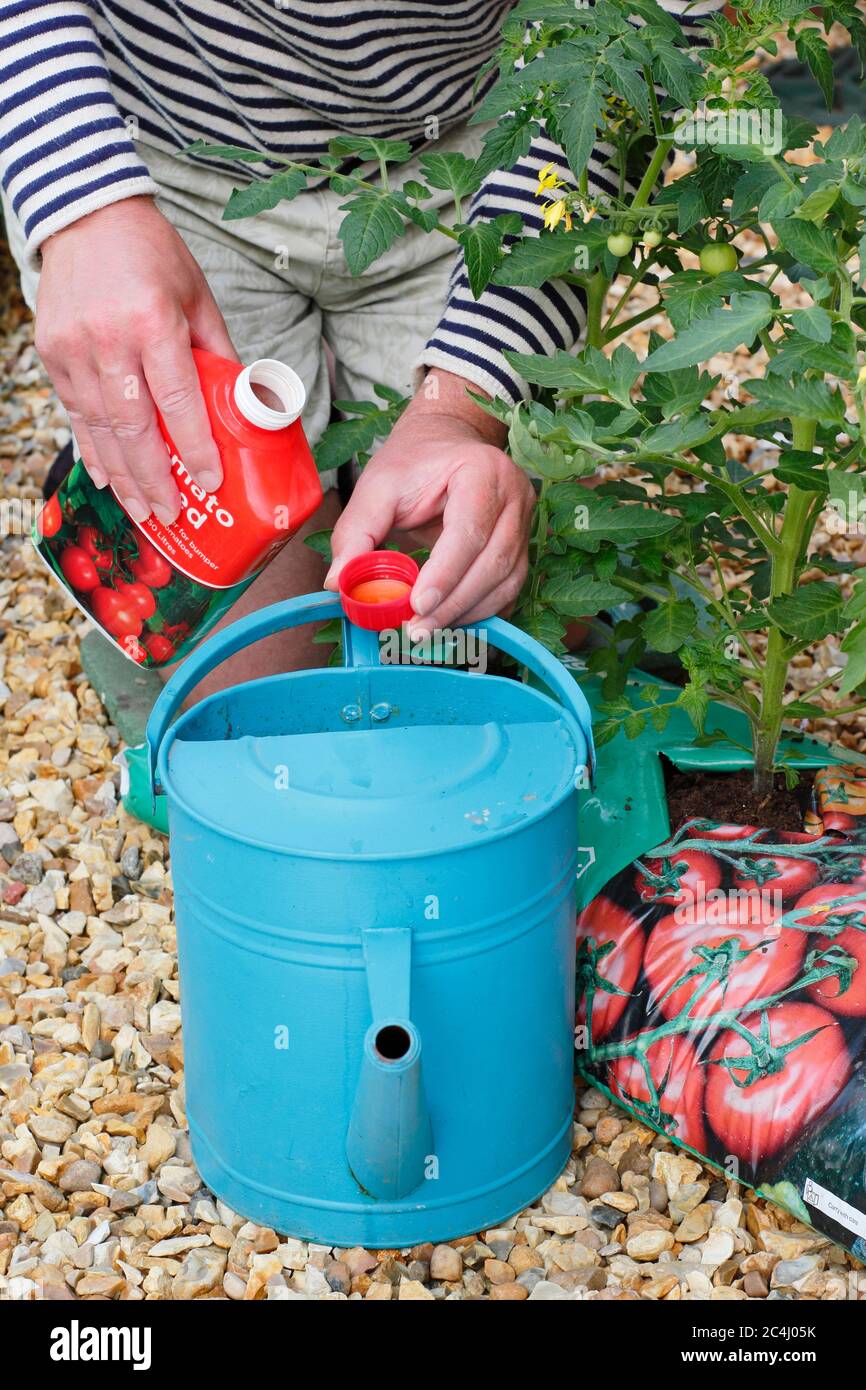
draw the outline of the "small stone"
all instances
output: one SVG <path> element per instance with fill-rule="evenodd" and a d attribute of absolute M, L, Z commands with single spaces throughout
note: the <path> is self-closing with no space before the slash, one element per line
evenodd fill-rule
<path fill-rule="evenodd" d="M 671 1249 L 674 1244 L 674 1236 L 668 1231 L 653 1229 L 648 1229 L 629 1237 L 626 1243 L 626 1251 L 630 1258 L 639 1261 L 656 1260 L 666 1250 Z"/>
<path fill-rule="evenodd" d="M 667 1191 L 663 1183 L 653 1177 L 650 1183 L 649 1195 L 652 1208 L 657 1211 L 662 1213 L 668 1210 L 668 1198 Z"/>
<path fill-rule="evenodd" d="M 777 1288 L 791 1286 L 796 1287 L 798 1281 L 805 1279 L 817 1266 L 818 1262 L 817 1257 L 804 1255 L 794 1259 L 780 1261 L 773 1269 L 771 1277 L 771 1288 Z"/>
<path fill-rule="evenodd" d="M 606 1146 L 612 1143 L 621 1133 L 624 1127 L 623 1121 L 617 1117 L 605 1115 L 598 1121 L 595 1132 L 597 1142 Z"/>
<path fill-rule="evenodd" d="M 638 1206 L 638 1199 L 631 1193 L 618 1191 L 602 1193 L 602 1200 L 605 1205 L 625 1214 L 635 1211 Z"/>
<path fill-rule="evenodd" d="M 623 1219 L 622 1213 L 600 1202 L 591 1208 L 591 1218 L 598 1225 L 607 1230 L 613 1230 L 620 1225 Z"/>
<path fill-rule="evenodd" d="M 66 782 L 60 779 L 41 778 L 29 784 L 29 790 L 31 795 L 38 803 L 42 809 L 64 818 L 72 812 L 74 805 L 74 801 L 71 789 Z"/>
<path fill-rule="evenodd" d="M 131 845 L 121 854 L 120 865 L 122 873 L 129 879 L 133 881 L 137 880 L 141 871 L 141 853 L 138 845 Z"/>
<path fill-rule="evenodd" d="M 527 1246 L 515 1246 L 510 1253 L 508 1261 L 518 1277 L 530 1268 L 543 1269 L 543 1259 L 538 1253 Z"/>
<path fill-rule="evenodd" d="M 747 1273 L 743 1281 L 743 1288 L 749 1298 L 766 1298 L 769 1292 L 767 1284 L 765 1280 L 761 1274 L 754 1270 Z"/>
<path fill-rule="evenodd" d="M 462 1278 L 463 1270 L 463 1262 L 459 1251 L 450 1245 L 441 1244 L 434 1247 L 430 1261 L 430 1275 L 431 1279 L 444 1282 L 457 1282 Z"/>
<path fill-rule="evenodd" d="M 89 1192 L 93 1184 L 99 1182 L 101 1177 L 101 1169 L 99 1165 L 89 1160 L 79 1159 L 74 1161 L 65 1168 L 58 1179 L 58 1186 L 62 1192 Z"/>
<path fill-rule="evenodd" d="M 488 1259 L 484 1261 L 483 1270 L 485 1277 L 493 1284 L 500 1284 L 512 1282 L 515 1278 L 515 1271 L 509 1263 L 496 1259 Z"/>
<path fill-rule="evenodd" d="M 399 1283 L 398 1301 L 412 1301 L 433 1300 L 434 1296 L 430 1289 L 417 1280 L 403 1279 Z"/>
<path fill-rule="evenodd" d="M 494 1285 L 490 1289 L 489 1296 L 491 1300 L 500 1301 L 522 1301 L 528 1299 L 529 1295 L 528 1289 L 516 1282 L 511 1283 Z"/>
<path fill-rule="evenodd" d="M 734 1237 L 730 1232 L 722 1230 L 713 1230 L 701 1248 L 701 1263 L 705 1266 L 717 1267 L 730 1259 L 734 1249 Z"/>
<path fill-rule="evenodd" d="M 375 1269 L 379 1262 L 374 1254 L 362 1247 L 355 1247 L 342 1252 L 342 1261 L 347 1265 L 353 1278 L 369 1272 Z"/>
<path fill-rule="evenodd" d="M 190 1250 L 186 1255 L 180 1269 L 174 1279 L 171 1288 L 171 1296 L 173 1300 L 181 1300 L 197 1298 L 217 1287 L 223 1280 L 226 1270 L 226 1252 L 213 1245 Z"/>
<path fill-rule="evenodd" d="M 568 1299 L 569 1295 L 556 1283 L 542 1279 L 535 1284 L 529 1295 L 529 1301 L 551 1301 Z"/>
<path fill-rule="evenodd" d="M 40 1143 L 62 1145 L 70 1138 L 76 1127 L 73 1121 L 65 1117 L 54 1114 L 35 1114 L 30 1117 L 29 1126 L 31 1132 Z"/>
<path fill-rule="evenodd" d="M 580 1191 L 583 1196 L 590 1198 L 600 1198 L 605 1192 L 619 1190 L 621 1185 L 619 1175 L 614 1167 L 606 1160 L 598 1156 L 589 1158 L 580 1187 Z"/>
<path fill-rule="evenodd" d="M 708 1203 L 702 1203 L 687 1214 L 676 1229 L 676 1239 L 682 1243 L 689 1243 L 702 1239 L 709 1231 L 713 1223 L 714 1208 Z"/>
<path fill-rule="evenodd" d="M 10 878 L 28 885 L 34 885 L 41 882 L 44 872 L 44 864 L 41 856 L 33 852 L 25 852 L 16 856 L 8 872 Z"/>
<path fill-rule="evenodd" d="M 324 1273 L 328 1284 L 333 1291 L 343 1293 L 347 1295 L 352 1292 L 352 1274 L 347 1264 L 341 1260 L 332 1260 L 326 1265 Z"/>

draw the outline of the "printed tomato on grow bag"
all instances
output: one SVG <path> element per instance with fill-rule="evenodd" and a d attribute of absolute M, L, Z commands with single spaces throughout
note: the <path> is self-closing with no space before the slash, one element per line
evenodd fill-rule
<path fill-rule="evenodd" d="M 777 891 L 783 901 L 789 901 L 803 893 L 815 884 L 819 875 L 819 864 L 805 859 L 774 855 L 757 855 L 745 857 L 741 862 L 741 867 L 732 876 L 733 884 L 747 892 L 768 890 L 772 893 Z"/>
<path fill-rule="evenodd" d="M 577 923 L 578 957 L 578 980 L 582 970 L 593 991 L 591 1022 L 593 1040 L 599 1041 L 609 1034 L 619 1021 L 626 1008 L 640 971 L 644 945 L 644 934 L 639 918 L 600 895 L 580 916 Z M 584 994 L 578 1013 L 578 1023 L 586 1024 L 586 998 Z"/>
<path fill-rule="evenodd" d="M 636 881 L 637 892 L 643 901 L 675 905 L 698 902 L 706 898 L 707 893 L 718 888 L 722 878 L 721 867 L 712 855 L 698 851 L 682 851 L 665 858 L 643 860 Z"/>
<path fill-rule="evenodd" d="M 746 1016 L 738 1022 L 738 1031 L 725 1031 L 710 1053 L 706 1097 L 708 1119 L 716 1134 L 729 1151 L 757 1170 L 761 1161 L 776 1154 L 830 1104 L 849 1078 L 851 1067 L 842 1026 L 828 1011 L 807 1003 L 783 1003 L 761 1013 Z"/>
<path fill-rule="evenodd" d="M 711 904 L 696 917 L 686 910 L 666 916 L 651 930 L 644 958 L 644 968 L 649 985 L 648 1008 L 659 1010 L 668 1020 L 684 1013 L 691 1018 L 709 1018 L 721 1011 L 741 1008 L 756 999 L 772 996 L 786 988 L 796 976 L 807 948 L 804 934 L 778 925 L 775 914 L 768 912 L 765 902 L 750 899 Z"/>
<path fill-rule="evenodd" d="M 698 1152 L 705 1152 L 707 1140 L 703 1116 L 704 1074 L 692 1045 L 683 1036 L 661 1037 L 648 1046 L 644 1055 L 639 1052 L 612 1060 L 610 1066 L 610 1086 L 615 1096 L 632 1105 L 655 1125 Z M 653 1089 L 652 1094 L 647 1081 L 646 1066 L 649 1070 Z M 626 1041 L 633 1046 L 639 1041 L 636 1037 Z"/>
<path fill-rule="evenodd" d="M 823 965 L 837 968 L 834 974 L 812 982 L 808 987 L 809 996 L 816 1002 L 841 1015 L 866 1016 L 866 886 L 842 882 L 824 885 L 804 894 L 794 906 L 798 928 L 821 931 L 809 935 L 809 946 L 820 952 Z M 856 897 L 858 889 L 864 896 Z"/>

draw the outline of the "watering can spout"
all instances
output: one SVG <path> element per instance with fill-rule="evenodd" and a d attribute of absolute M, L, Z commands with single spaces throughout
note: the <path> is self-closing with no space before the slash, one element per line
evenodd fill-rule
<path fill-rule="evenodd" d="M 346 1149 L 349 1165 L 356 1180 L 365 1192 L 376 1198 L 399 1198 L 413 1191 L 423 1180 L 432 1145 L 432 1130 L 424 1091 L 421 1067 L 421 1042 L 416 1028 L 408 1019 L 373 1023 L 366 1036 L 360 1075 L 348 1129 Z"/>
<path fill-rule="evenodd" d="M 406 928 L 369 928 L 362 931 L 364 962 L 373 1022 L 365 1035 L 361 1068 L 346 1139 L 346 1153 L 350 1169 L 361 1188 L 374 1198 L 399 1198 L 416 1189 L 425 1177 L 425 1164 L 432 1152 L 432 1131 L 422 1078 L 420 1033 L 410 1018 L 410 991 L 412 932 Z"/>

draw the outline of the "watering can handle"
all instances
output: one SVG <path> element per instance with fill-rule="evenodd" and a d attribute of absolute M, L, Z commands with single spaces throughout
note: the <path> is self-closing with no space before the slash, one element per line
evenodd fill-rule
<path fill-rule="evenodd" d="M 151 785 L 155 790 L 158 753 L 165 734 L 176 712 L 186 698 L 207 674 L 239 651 L 277 631 L 344 616 L 339 596 L 328 592 L 319 592 L 270 605 L 230 625 L 201 645 L 186 658 L 166 684 L 149 717 L 146 734 Z M 557 659 L 528 635 L 501 619 L 492 618 L 467 627 L 525 666 L 546 685 L 575 719 L 586 741 L 590 770 L 594 763 L 590 708 L 578 684 Z M 379 658 L 376 634 L 366 633 L 344 620 L 344 645 L 348 664 L 362 666 L 374 665 Z"/>

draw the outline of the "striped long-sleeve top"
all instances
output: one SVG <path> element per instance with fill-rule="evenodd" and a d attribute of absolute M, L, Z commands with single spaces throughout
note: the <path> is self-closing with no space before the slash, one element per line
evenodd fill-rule
<path fill-rule="evenodd" d="M 6 194 L 24 227 L 31 259 L 45 239 L 88 213 L 129 196 L 159 192 L 130 137 L 134 129 L 141 144 L 177 153 L 197 139 L 249 146 L 284 157 L 315 161 L 339 133 L 405 139 L 416 149 L 423 145 L 434 121 L 443 132 L 468 117 L 496 79 L 492 71 L 478 84 L 478 73 L 497 48 L 501 24 L 515 0 L 193 0 L 0 0 L 0 170 Z M 423 353 L 423 363 L 444 368 L 513 403 L 528 391 L 502 355 L 503 349 L 549 353 L 576 343 L 584 323 L 583 300 L 575 287 L 553 280 L 541 289 L 490 287 L 475 301 L 458 262 L 440 321 Z M 528 232 L 541 230 L 542 212 L 535 193 L 539 168 L 550 161 L 568 177 L 563 152 L 542 133 L 513 168 L 491 173 L 473 202 L 472 217 L 518 211 Z M 697 37 L 695 18 L 717 8 L 721 0 L 663 0 L 664 7 Z M 603 192 L 617 191 L 605 168 L 610 151 L 599 144 L 589 162 L 589 184 Z M 236 163 L 239 182 L 267 175 L 268 167 Z"/>

